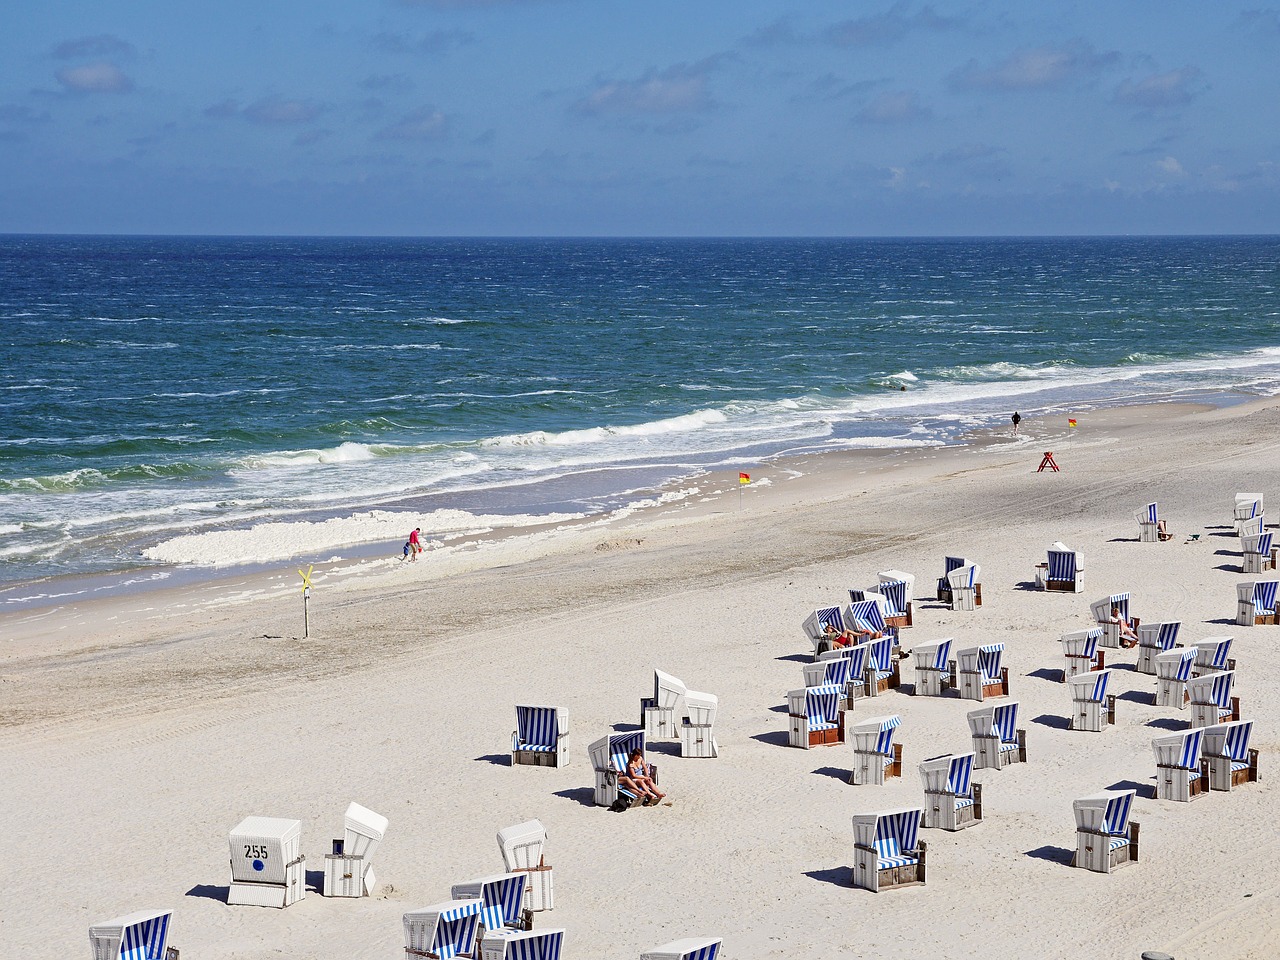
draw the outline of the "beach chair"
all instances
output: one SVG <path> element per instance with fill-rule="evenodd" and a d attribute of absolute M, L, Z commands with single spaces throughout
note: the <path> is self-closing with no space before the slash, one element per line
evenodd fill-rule
<path fill-rule="evenodd" d="M 1229 656 L 1233 641 L 1233 637 L 1211 637 L 1195 642 L 1192 646 L 1196 653 L 1193 673 L 1197 676 L 1203 676 L 1209 673 L 1234 670 L 1236 661 Z"/>
<path fill-rule="evenodd" d="M 1135 518 L 1140 527 L 1139 542 L 1157 542 L 1170 539 L 1172 535 L 1167 533 L 1161 535 L 1159 528 L 1158 505 L 1154 501 L 1135 513 Z"/>
<path fill-rule="evenodd" d="M 654 692 L 652 697 L 645 697 L 640 699 L 641 718 L 640 725 L 645 731 L 650 741 L 658 739 L 676 739 L 679 735 L 678 726 L 682 701 L 687 691 L 684 683 L 677 678 L 660 670 L 654 669 Z"/>
<path fill-rule="evenodd" d="M 1236 622 L 1239 626 L 1272 625 L 1277 624 L 1276 595 L 1280 580 L 1242 582 L 1236 585 L 1238 600 Z"/>
<path fill-rule="evenodd" d="M 1082 551 L 1072 550 L 1060 542 L 1056 542 L 1048 550 L 1048 562 L 1037 567 L 1037 585 L 1040 589 L 1054 591 L 1083 592 L 1083 558 Z"/>
<path fill-rule="evenodd" d="M 452 886 L 450 895 L 453 900 L 480 900 L 480 921 L 482 928 L 482 939 L 487 939 L 497 931 L 506 929 L 517 930 L 529 930 L 532 926 L 532 912 L 525 907 L 526 889 L 529 876 L 526 872 L 511 872 L 479 878 Z"/>
<path fill-rule="evenodd" d="M 1209 770 L 1209 785 L 1212 790 L 1229 791 L 1237 786 L 1259 781 L 1258 769 L 1259 751 L 1249 747 L 1253 721 L 1235 721 L 1204 728 L 1204 751 Z"/>
<path fill-rule="evenodd" d="M 479 946 L 478 960 L 560 960 L 565 930 L 562 928 L 535 931 L 531 930 L 522 931 L 506 929 L 486 933 Z"/>
<path fill-rule="evenodd" d="M 842 707 L 846 689 L 835 684 L 794 690 L 788 693 L 789 733 L 789 746 L 805 749 L 815 746 L 843 743 L 844 738 L 845 711 Z"/>
<path fill-rule="evenodd" d="M 1240 536 L 1261 534 L 1264 520 L 1264 511 L 1263 498 L 1261 494 L 1237 494 L 1234 505 L 1233 522 L 1236 534 Z"/>
<path fill-rule="evenodd" d="M 629 755 L 638 748 L 647 762 L 645 735 L 643 731 L 608 734 L 589 745 L 588 750 L 595 774 L 595 805 L 623 809 L 641 803 L 643 798 L 619 783 L 618 776 L 625 773 Z M 658 783 L 657 764 L 651 764 L 653 782 Z"/>
<path fill-rule="evenodd" d="M 145 910 L 91 925 L 89 935 L 93 960 L 178 960 L 179 950 L 167 946 L 172 910 Z"/>
<path fill-rule="evenodd" d="M 913 600 L 915 576 L 898 570 L 877 572 L 878 582 L 877 592 L 887 600 L 885 615 L 886 624 L 891 627 L 903 628 L 913 626 Z"/>
<path fill-rule="evenodd" d="M 1137 861 L 1139 825 L 1128 818 L 1136 791 L 1130 790 L 1105 790 L 1098 794 L 1073 801 L 1073 807 L 1077 828 L 1077 849 L 1071 865 L 1098 872 L 1110 873 L 1113 869 Z"/>
<path fill-rule="evenodd" d="M 1265 534 L 1245 536 L 1241 538 L 1242 562 L 1242 572 L 1246 574 L 1252 573 L 1256 574 L 1276 569 L 1275 558 L 1272 543 L 1274 534 Z"/>
<path fill-rule="evenodd" d="M 950 609 L 954 611 L 972 611 L 981 605 L 981 584 L 979 580 L 981 569 L 978 564 L 969 564 L 952 570 L 948 575 L 950 587 Z"/>
<path fill-rule="evenodd" d="M 1004 643 L 995 643 L 960 650 L 957 654 L 957 685 L 962 698 L 981 701 L 990 697 L 1007 696 L 1009 692 L 1008 669 L 1002 666 Z"/>
<path fill-rule="evenodd" d="M 846 611 L 848 615 L 847 625 L 852 630 L 876 633 L 896 639 L 898 630 L 890 626 L 886 619 L 887 601 L 877 594 L 854 590 L 850 590 L 850 596 L 854 597 Z"/>
<path fill-rule="evenodd" d="M 714 725 L 718 710 L 718 698 L 712 694 L 694 691 L 687 691 L 679 731 L 682 757 L 697 758 L 714 758 L 718 756 L 718 745 L 714 735 Z"/>
<path fill-rule="evenodd" d="M 512 735 L 512 765 L 521 764 L 559 767 L 568 762 L 567 743 L 567 733 L 569 720 L 567 707 L 516 705 L 517 728 Z"/>
<path fill-rule="evenodd" d="M 1091 611 L 1096 621 L 1103 629 L 1102 647 L 1120 648 L 1120 625 L 1113 620 L 1111 610 L 1118 609 L 1121 618 L 1132 623 L 1136 632 L 1141 623 L 1140 618 L 1130 617 L 1130 594 L 1126 592 L 1107 596 L 1091 604 Z"/>
<path fill-rule="evenodd" d="M 1000 769 L 1012 763 L 1026 762 L 1026 730 L 1017 728 L 1018 703 L 1014 702 L 987 706 L 967 714 L 978 769 Z"/>
<path fill-rule="evenodd" d="M 914 690 L 914 695 L 941 696 L 952 686 L 952 675 L 949 663 L 950 653 L 953 641 L 949 638 L 934 642 L 916 645 L 912 651 L 915 662 L 916 680 Z"/>
<path fill-rule="evenodd" d="M 855 841 L 855 861 L 852 873 L 852 886 L 876 892 L 899 887 L 925 883 L 927 844 L 919 839 L 919 829 L 923 814 L 923 808 L 904 809 L 852 816 Z"/>
<path fill-rule="evenodd" d="M 882 785 L 887 778 L 901 777 L 902 745 L 894 742 L 894 733 L 902 721 L 899 715 L 869 718 L 853 725 L 849 731 L 854 754 L 854 768 L 848 780 L 851 785 Z"/>
<path fill-rule="evenodd" d="M 229 839 L 232 880 L 228 892 L 228 904 L 283 908 L 305 898 L 305 858 L 300 851 L 300 820 L 251 816 L 246 818 L 230 831 Z"/>
<path fill-rule="evenodd" d="M 1156 655 L 1154 659 L 1154 667 L 1157 678 L 1156 706 L 1184 708 L 1190 699 L 1187 693 L 1187 682 L 1191 679 L 1196 656 L 1195 650 L 1188 648 L 1176 648 Z"/>
<path fill-rule="evenodd" d="M 951 603 L 951 591 L 949 575 L 952 571 L 969 564 L 968 558 L 948 556 L 944 558 L 944 573 L 937 581 L 937 590 L 936 599 L 947 604 Z"/>
<path fill-rule="evenodd" d="M 1237 532 L 1242 542 L 1252 537 L 1260 537 L 1264 529 L 1264 518 L 1261 515 L 1247 520 L 1238 521 L 1237 526 Z"/>
<path fill-rule="evenodd" d="M 1109 668 L 1069 678 L 1067 682 L 1072 696 L 1072 715 L 1070 719 L 1070 729 L 1101 733 L 1105 726 L 1115 724 L 1115 696 L 1108 696 L 1107 691 L 1111 673 Z"/>
<path fill-rule="evenodd" d="M 344 837 L 332 841 L 332 853 L 325 857 L 325 869 L 322 893 L 325 897 L 357 898 L 372 895 L 377 880 L 372 865 L 372 859 L 386 832 L 388 819 L 356 803 L 351 802 L 344 815 Z"/>
<path fill-rule="evenodd" d="M 853 702 L 868 695 L 867 680 L 867 671 L 870 660 L 870 644 L 862 643 L 821 654 L 817 664 L 805 664 L 804 674 L 806 686 L 821 686 L 833 683 L 839 685 L 841 676 L 847 674 L 843 681 L 846 692 L 846 707 L 852 706 Z M 825 665 L 827 661 L 842 660 L 847 661 L 848 667 L 836 667 L 830 670 Z"/>
<path fill-rule="evenodd" d="M 1099 627 L 1086 630 L 1075 631 L 1062 635 L 1061 641 L 1065 664 L 1063 675 L 1064 682 L 1069 678 L 1086 673 L 1100 670 L 1105 667 L 1105 653 L 1097 648 L 1103 635 L 1103 630 Z"/>
<path fill-rule="evenodd" d="M 1157 654 L 1173 649 L 1178 643 L 1181 625 L 1181 621 L 1170 621 L 1168 622 L 1146 623 L 1139 624 L 1136 630 L 1138 637 L 1136 671 L 1148 675 L 1155 675 L 1155 666 L 1154 659 Z"/>
<path fill-rule="evenodd" d="M 852 659 L 848 654 L 854 648 L 848 647 L 825 654 L 816 662 L 801 664 L 805 687 L 833 685 L 843 687 L 847 686 L 852 666 Z M 866 653 L 865 645 L 860 645 L 864 647 L 863 653 L 864 657 Z"/>
<path fill-rule="evenodd" d="M 447 960 L 454 957 L 471 957 L 474 953 L 478 935 L 482 905 L 479 899 L 449 900 L 448 901 L 405 913 L 403 917 L 406 960 L 425 958 L 432 960 Z"/>
<path fill-rule="evenodd" d="M 544 853 L 547 836 L 546 829 L 539 820 L 531 820 L 514 825 L 498 832 L 497 838 L 505 868 L 509 872 L 524 872 L 527 876 L 525 891 L 525 907 L 533 913 L 554 909 L 554 876 L 552 867 L 546 863 Z"/>
<path fill-rule="evenodd" d="M 953 832 L 974 825 L 982 820 L 981 786 L 973 783 L 972 777 L 976 756 L 975 752 L 956 755 L 946 755 L 924 761 L 919 768 L 926 794 L 926 802 L 923 814 L 923 827 L 938 828 Z"/>
<path fill-rule="evenodd" d="M 1195 729 L 1155 738 L 1151 741 L 1157 764 L 1156 799 L 1186 802 L 1206 794 L 1209 789 L 1209 771 L 1207 762 L 1200 756 L 1204 730 Z"/>
<path fill-rule="evenodd" d="M 1197 728 L 1217 725 L 1226 722 L 1240 720 L 1239 697 L 1233 696 L 1234 670 L 1210 673 L 1202 677 L 1194 677 L 1187 681 L 1187 692 L 1190 702 L 1192 726 Z"/>
<path fill-rule="evenodd" d="M 868 643 L 867 694 L 873 697 L 892 689 L 897 689 L 900 685 L 900 661 L 894 649 L 894 638 L 887 636 Z"/>
<path fill-rule="evenodd" d="M 817 660 L 820 654 L 830 650 L 830 643 L 825 634 L 825 628 L 829 623 L 838 633 L 852 627 L 852 621 L 846 618 L 847 612 L 838 607 L 817 608 L 803 620 L 803 630 L 814 646 L 813 659 Z"/>
<path fill-rule="evenodd" d="M 679 939 L 642 953 L 640 960 L 717 960 L 722 944 L 722 938 L 694 937 Z"/>

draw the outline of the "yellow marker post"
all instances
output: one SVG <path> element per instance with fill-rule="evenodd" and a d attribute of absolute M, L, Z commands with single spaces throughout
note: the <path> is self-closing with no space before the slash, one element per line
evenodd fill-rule
<path fill-rule="evenodd" d="M 304 639 L 309 638 L 309 616 L 308 605 L 312 584 L 312 573 L 315 566 L 309 565 L 305 572 L 301 569 L 297 570 L 303 581 L 302 590 L 304 602 Z"/>

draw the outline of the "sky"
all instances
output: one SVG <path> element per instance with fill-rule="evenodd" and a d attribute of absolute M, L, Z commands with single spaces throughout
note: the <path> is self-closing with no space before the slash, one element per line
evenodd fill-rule
<path fill-rule="evenodd" d="M 0 233 L 492 236 L 879 236 L 1280 233 L 1280 8 L 1204 0 L 944 3 L 727 0 L 256 0 L 199 4 L 182 0 L 67 0 L 41 5 L 12 1 L 0 40 Z"/>

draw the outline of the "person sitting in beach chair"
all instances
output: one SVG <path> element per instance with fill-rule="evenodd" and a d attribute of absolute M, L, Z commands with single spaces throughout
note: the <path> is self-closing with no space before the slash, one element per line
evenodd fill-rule
<path fill-rule="evenodd" d="M 650 766 L 645 760 L 641 750 L 635 749 L 629 754 L 625 773 L 618 775 L 618 783 L 642 798 L 642 805 L 646 806 L 656 803 L 665 798 L 666 794 L 659 792 L 651 775 Z"/>
<path fill-rule="evenodd" d="M 1117 626 L 1120 646 L 1126 648 L 1135 647 L 1138 643 L 1138 636 L 1134 628 L 1133 621 L 1126 619 L 1118 606 L 1112 606 L 1109 622 Z"/>
<path fill-rule="evenodd" d="M 829 649 L 834 649 L 853 646 L 855 642 L 855 635 L 848 629 L 838 630 L 830 623 L 824 623 L 824 639 L 829 643 Z"/>

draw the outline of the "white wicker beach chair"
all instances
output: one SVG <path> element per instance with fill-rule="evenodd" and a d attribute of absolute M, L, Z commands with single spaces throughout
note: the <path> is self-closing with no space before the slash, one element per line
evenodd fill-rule
<path fill-rule="evenodd" d="M 888 607 L 885 613 L 885 619 L 888 626 L 902 628 L 913 626 L 913 602 L 915 576 L 898 570 L 878 571 L 878 585 L 876 591 L 887 600 Z"/>
<path fill-rule="evenodd" d="M 855 785 L 882 785 L 887 778 L 901 777 L 902 745 L 894 742 L 894 735 L 901 722 L 899 715 L 868 718 L 849 728 L 849 737 L 854 753 L 854 766 L 848 782 Z"/>
<path fill-rule="evenodd" d="M 1115 724 L 1115 697 L 1107 694 L 1111 673 L 1109 668 L 1069 678 L 1067 682 L 1072 698 L 1072 715 L 1070 721 L 1070 729 L 1094 732 L 1101 732 L 1105 726 Z"/>
<path fill-rule="evenodd" d="M 839 633 L 854 626 L 847 610 L 837 606 L 816 609 L 805 618 L 802 625 L 803 630 L 813 645 L 813 657 L 816 661 L 821 654 L 831 649 L 831 645 L 826 635 L 826 626 L 829 625 Z"/>
<path fill-rule="evenodd" d="M 1238 493 L 1235 498 L 1233 513 L 1233 523 L 1237 536 L 1256 535 L 1261 533 L 1265 514 L 1262 494 L 1244 493 Z"/>
<path fill-rule="evenodd" d="M 949 586 L 950 608 L 954 611 L 972 611 L 981 605 L 981 585 L 980 581 L 981 569 L 978 564 L 968 564 L 951 571 L 948 575 Z"/>
<path fill-rule="evenodd" d="M 386 818 L 352 801 L 344 815 L 344 835 L 341 840 L 335 839 L 332 844 L 333 852 L 325 857 L 323 895 L 327 897 L 346 897 L 355 898 L 372 895 L 377 881 L 371 862 L 386 832 L 388 822 Z"/>
<path fill-rule="evenodd" d="M 595 801 L 598 806 L 611 807 L 620 800 L 630 807 L 642 802 L 643 798 L 619 783 L 618 777 L 625 773 L 629 756 L 635 750 L 640 750 L 644 760 L 648 763 L 645 735 L 643 731 L 609 734 L 589 744 L 588 751 L 595 775 Z M 658 782 L 657 764 L 650 764 L 653 781 Z"/>
<path fill-rule="evenodd" d="M 1241 540 L 1242 563 L 1241 569 L 1244 574 L 1257 574 L 1276 569 L 1275 556 L 1273 545 L 1273 534 L 1266 533 L 1257 535 L 1243 536 Z"/>
<path fill-rule="evenodd" d="M 1192 726 L 1197 728 L 1217 725 L 1226 722 L 1240 720 L 1240 698 L 1232 695 L 1235 671 L 1222 671 L 1191 678 L 1187 683 L 1187 693 L 1190 703 Z"/>
<path fill-rule="evenodd" d="M 1194 649 L 1184 648 L 1176 648 L 1156 655 L 1154 659 L 1154 667 L 1157 678 L 1156 705 L 1184 709 L 1190 699 L 1187 693 L 1187 683 L 1191 678 L 1196 656 Z"/>
<path fill-rule="evenodd" d="M 950 656 L 953 640 L 948 638 L 934 642 L 915 645 L 912 652 L 915 663 L 916 679 L 914 690 L 914 695 L 941 696 L 951 687 L 952 677 L 950 666 Z"/>
<path fill-rule="evenodd" d="M 1012 763 L 1026 762 L 1026 730 L 1017 728 L 1018 703 L 1014 701 L 986 706 L 967 714 L 967 720 L 970 728 L 978 769 L 1000 769 Z"/>
<path fill-rule="evenodd" d="M 1045 590 L 1065 591 L 1078 593 L 1083 591 L 1083 551 L 1072 550 L 1060 542 L 1055 542 L 1048 550 L 1048 561 L 1037 567 L 1037 586 Z"/>
<path fill-rule="evenodd" d="M 470 957 L 474 955 L 478 935 L 482 904 L 478 899 L 448 901 L 405 913 L 403 917 L 406 960 L 425 958 L 429 960 L 448 960 L 455 957 Z"/>
<path fill-rule="evenodd" d="M 846 688 L 833 684 L 816 687 L 807 687 L 788 692 L 789 738 L 790 746 L 806 749 L 815 746 L 843 743 L 845 713 L 843 706 Z"/>
<path fill-rule="evenodd" d="M 854 887 L 877 892 L 888 889 L 925 883 L 927 844 L 919 839 L 919 829 L 923 814 L 922 807 L 854 815 L 855 854 L 852 881 Z"/>
<path fill-rule="evenodd" d="M 1130 594 L 1126 592 L 1107 596 L 1091 604 L 1091 610 L 1096 622 L 1103 628 L 1103 636 L 1101 643 L 1104 647 L 1117 648 L 1121 646 L 1120 624 L 1116 622 L 1112 615 L 1112 609 L 1118 610 L 1120 618 L 1130 622 L 1136 630 L 1141 624 L 1140 618 L 1130 616 Z"/>
<path fill-rule="evenodd" d="M 965 557 L 947 556 L 944 560 L 944 573 L 937 581 L 937 587 L 936 600 L 950 604 L 952 600 L 949 575 L 952 571 L 964 566 L 969 565 L 970 561 Z"/>
<path fill-rule="evenodd" d="M 654 692 L 652 697 L 644 697 L 640 699 L 641 719 L 640 723 L 650 741 L 660 739 L 676 739 L 679 735 L 679 721 L 683 699 L 687 691 L 684 683 L 677 678 L 660 670 L 654 669 Z"/>
<path fill-rule="evenodd" d="M 1237 583 L 1237 610 L 1236 623 L 1241 626 L 1272 625 L 1277 624 L 1277 587 L 1280 587 L 1280 581 L 1269 580 Z"/>
<path fill-rule="evenodd" d="M 641 953 L 641 960 L 717 960 L 722 944 L 722 938 L 693 937 L 680 939 Z"/>
<path fill-rule="evenodd" d="M 851 706 L 855 700 L 868 696 L 868 672 L 871 648 L 869 644 L 864 643 L 840 648 L 821 655 L 817 664 L 805 664 L 805 686 L 821 686 L 833 683 L 846 686 L 846 707 Z M 825 664 L 836 660 L 845 660 L 848 666 L 838 666 L 829 669 Z"/>
<path fill-rule="evenodd" d="M 229 905 L 252 905 L 282 908 L 305 898 L 305 860 L 300 851 L 301 824 L 300 820 L 252 816 L 246 818 L 231 830 L 229 839 L 232 878 L 227 901 Z"/>
<path fill-rule="evenodd" d="M 1192 646 L 1196 653 L 1193 671 L 1194 675 L 1201 676 L 1214 672 L 1234 670 L 1236 661 L 1229 656 L 1233 641 L 1233 637 L 1226 636 L 1222 637 L 1211 637 L 1195 642 Z"/>
<path fill-rule="evenodd" d="M 718 756 L 718 744 L 714 735 L 714 725 L 718 710 L 718 699 L 716 695 L 695 691 L 686 692 L 680 727 L 681 756 L 693 758 L 714 758 Z"/>
<path fill-rule="evenodd" d="M 1136 671 L 1148 675 L 1155 675 L 1155 655 L 1172 649 L 1177 645 L 1181 627 L 1181 621 L 1165 621 L 1167 622 L 1143 623 L 1137 627 L 1138 638 Z"/>
<path fill-rule="evenodd" d="M 1162 538 L 1159 528 L 1158 503 L 1152 502 L 1134 514 L 1140 528 L 1139 542 L 1157 542 L 1170 539 L 1170 535 L 1166 533 Z"/>
<path fill-rule="evenodd" d="M 1105 653 L 1098 649 L 1104 631 L 1098 627 L 1092 629 L 1069 632 L 1061 637 L 1062 649 L 1065 661 L 1063 680 L 1085 673 L 1099 670 L 1105 668 Z"/>
<path fill-rule="evenodd" d="M 453 900 L 479 900 L 481 904 L 480 917 L 483 939 L 488 939 L 494 932 L 505 929 L 518 930 L 528 930 L 532 925 L 532 912 L 525 908 L 526 888 L 530 875 L 526 872 L 511 872 L 503 874 L 492 875 L 453 885 L 450 894 Z"/>
<path fill-rule="evenodd" d="M 1005 647 L 1003 643 L 992 643 L 957 651 L 957 684 L 961 698 L 981 701 L 993 697 L 1009 695 L 1008 668 L 1001 665 Z"/>
<path fill-rule="evenodd" d="M 1152 743 L 1157 765 L 1156 788 L 1156 798 L 1184 802 L 1206 794 L 1209 789 L 1209 771 L 1207 762 L 1200 757 L 1204 730 L 1195 729 L 1154 738 Z"/>
<path fill-rule="evenodd" d="M 525 905 L 532 913 L 553 909 L 554 903 L 554 870 L 545 861 L 546 829 L 539 820 L 529 820 L 498 831 L 497 838 L 505 868 L 509 872 L 522 872 L 528 874 L 525 890 Z"/>
<path fill-rule="evenodd" d="M 179 950 L 167 945 L 172 913 L 168 910 L 145 910 L 94 924 L 89 927 L 89 936 L 93 960 L 178 960 Z"/>
<path fill-rule="evenodd" d="M 518 705 L 514 708 L 516 712 L 516 729 L 512 735 L 512 764 L 551 766 L 559 767 L 568 762 L 567 739 L 569 716 L 567 708 L 550 706 Z"/>
<path fill-rule="evenodd" d="M 982 787 L 971 780 L 977 754 L 946 755 L 924 761 L 919 767 L 926 795 L 922 826 L 928 828 L 939 828 L 949 831 L 957 831 L 982 821 Z"/>
<path fill-rule="evenodd" d="M 900 688 L 900 661 L 894 648 L 895 638 L 888 636 L 868 643 L 867 694 L 873 697 L 889 690 Z"/>
<path fill-rule="evenodd" d="M 519 931 L 509 929 L 487 932 L 479 946 L 478 960 L 560 960 L 565 930 L 562 928 Z"/>
<path fill-rule="evenodd" d="M 1235 721 L 1204 728 L 1204 752 L 1209 769 L 1210 787 L 1215 790 L 1229 791 L 1237 786 L 1259 781 L 1258 767 L 1259 751 L 1250 747 L 1253 721 Z"/>
<path fill-rule="evenodd" d="M 1098 872 L 1109 873 L 1115 868 L 1138 861 L 1139 824 L 1130 820 L 1131 806 L 1137 791 L 1129 790 L 1108 790 L 1073 802 L 1077 831 L 1077 849 L 1071 865 Z"/>

